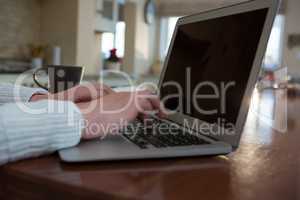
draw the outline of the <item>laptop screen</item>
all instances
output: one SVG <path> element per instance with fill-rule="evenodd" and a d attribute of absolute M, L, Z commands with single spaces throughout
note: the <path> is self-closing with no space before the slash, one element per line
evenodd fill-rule
<path fill-rule="evenodd" d="M 243 97 L 251 71 L 267 15 L 268 8 L 254 11 L 217 18 L 181 25 L 178 27 L 176 35 L 169 57 L 168 63 L 162 83 L 160 93 L 162 101 L 167 109 L 185 114 L 209 123 L 218 123 L 218 120 L 222 120 L 227 123 L 235 124 L 238 116 Z"/>

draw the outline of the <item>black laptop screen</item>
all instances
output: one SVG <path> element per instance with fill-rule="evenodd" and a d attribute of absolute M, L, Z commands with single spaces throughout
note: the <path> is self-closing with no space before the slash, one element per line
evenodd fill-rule
<path fill-rule="evenodd" d="M 268 9 L 262 9 L 254 11 L 223 17 L 178 26 L 177 32 L 169 58 L 160 93 L 162 99 L 167 109 L 179 112 L 210 123 L 216 123 L 221 119 L 229 123 L 235 124 L 237 119 L 242 100 L 250 74 L 267 15 Z"/>

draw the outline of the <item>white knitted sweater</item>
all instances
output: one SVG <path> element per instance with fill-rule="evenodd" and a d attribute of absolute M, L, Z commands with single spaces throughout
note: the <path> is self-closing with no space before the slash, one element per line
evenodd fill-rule
<path fill-rule="evenodd" d="M 54 101 L 43 101 L 32 103 L 28 102 L 34 93 L 38 93 L 45 92 L 38 89 L 34 89 L 6 84 L 0 84 L 0 165 L 22 159 L 36 157 L 54 152 L 61 149 L 77 145 L 80 141 L 82 129 L 82 117 L 80 112 L 74 103 L 70 102 Z"/>

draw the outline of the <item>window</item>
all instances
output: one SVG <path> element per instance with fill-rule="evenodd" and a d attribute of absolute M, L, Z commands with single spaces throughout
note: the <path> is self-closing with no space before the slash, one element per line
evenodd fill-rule
<path fill-rule="evenodd" d="M 116 33 L 103 33 L 102 40 L 102 51 L 105 56 L 105 58 L 108 58 L 110 54 L 110 50 L 114 48 L 116 48 L 118 57 L 124 57 L 125 41 L 125 27 L 126 29 L 125 22 L 123 22 L 121 21 L 116 24 Z"/>
<path fill-rule="evenodd" d="M 284 16 L 282 15 L 278 15 L 275 20 L 274 25 L 272 30 L 267 48 L 263 66 L 265 70 L 272 71 L 277 69 L 281 67 L 282 61 L 283 42 L 284 30 Z"/>
<path fill-rule="evenodd" d="M 115 41 L 116 42 L 115 46 L 118 51 L 117 50 L 117 55 L 122 58 L 123 56 L 124 58 L 125 46 L 125 33 L 126 29 L 125 22 L 118 22 L 116 26 L 116 30 Z"/>
<path fill-rule="evenodd" d="M 105 56 L 105 58 L 108 58 L 110 54 L 110 50 L 114 48 L 114 34 L 112 33 L 103 33 L 102 40 L 102 51 Z"/>
<path fill-rule="evenodd" d="M 163 60 L 164 60 L 167 54 L 170 43 L 174 32 L 177 21 L 180 18 L 178 17 L 166 17 L 161 19 L 161 31 L 160 36 L 161 34 L 160 43 L 160 59 Z"/>

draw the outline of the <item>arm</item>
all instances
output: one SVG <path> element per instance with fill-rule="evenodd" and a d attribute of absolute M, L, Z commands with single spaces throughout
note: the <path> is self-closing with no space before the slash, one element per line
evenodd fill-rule
<path fill-rule="evenodd" d="M 116 126 L 120 128 L 126 126 L 127 122 L 133 121 L 139 114 L 151 114 L 154 110 L 159 116 L 164 117 L 158 97 L 154 97 L 151 93 L 144 91 L 131 93 L 113 93 L 102 98 L 94 100 L 90 102 L 86 102 L 75 105 L 75 103 L 49 100 L 47 101 L 40 101 L 33 103 L 23 103 L 7 104 L 0 107 L 0 165 L 5 163 L 51 153 L 57 150 L 77 145 L 82 137 L 84 139 L 102 138 L 111 133 L 117 133 Z M 32 111 L 41 111 L 41 109 L 46 109 L 46 112 L 36 113 L 32 113 Z M 102 111 L 101 104 L 105 106 Z M 23 110 L 19 107 L 23 104 Z M 85 125 L 82 120 L 86 121 Z M 100 127 L 99 129 L 94 127 Z"/>
<path fill-rule="evenodd" d="M 82 116 L 76 105 L 70 102 L 50 101 L 40 101 L 35 103 L 28 103 L 22 104 L 32 111 L 36 111 L 39 109 L 45 109 L 44 112 L 37 114 L 33 114 L 25 111 L 16 104 L 6 104 L 0 107 L 0 165 L 5 163 L 51 153 L 57 150 L 77 145 L 80 141 L 82 129 Z M 58 108 L 64 108 L 62 111 Z"/>
<path fill-rule="evenodd" d="M 34 94 L 45 94 L 47 93 L 45 90 L 41 89 L 24 87 L 11 84 L 0 84 L 0 105 L 2 105 L 6 103 L 10 103 L 18 101 L 24 102 L 28 102 L 33 95 Z"/>

